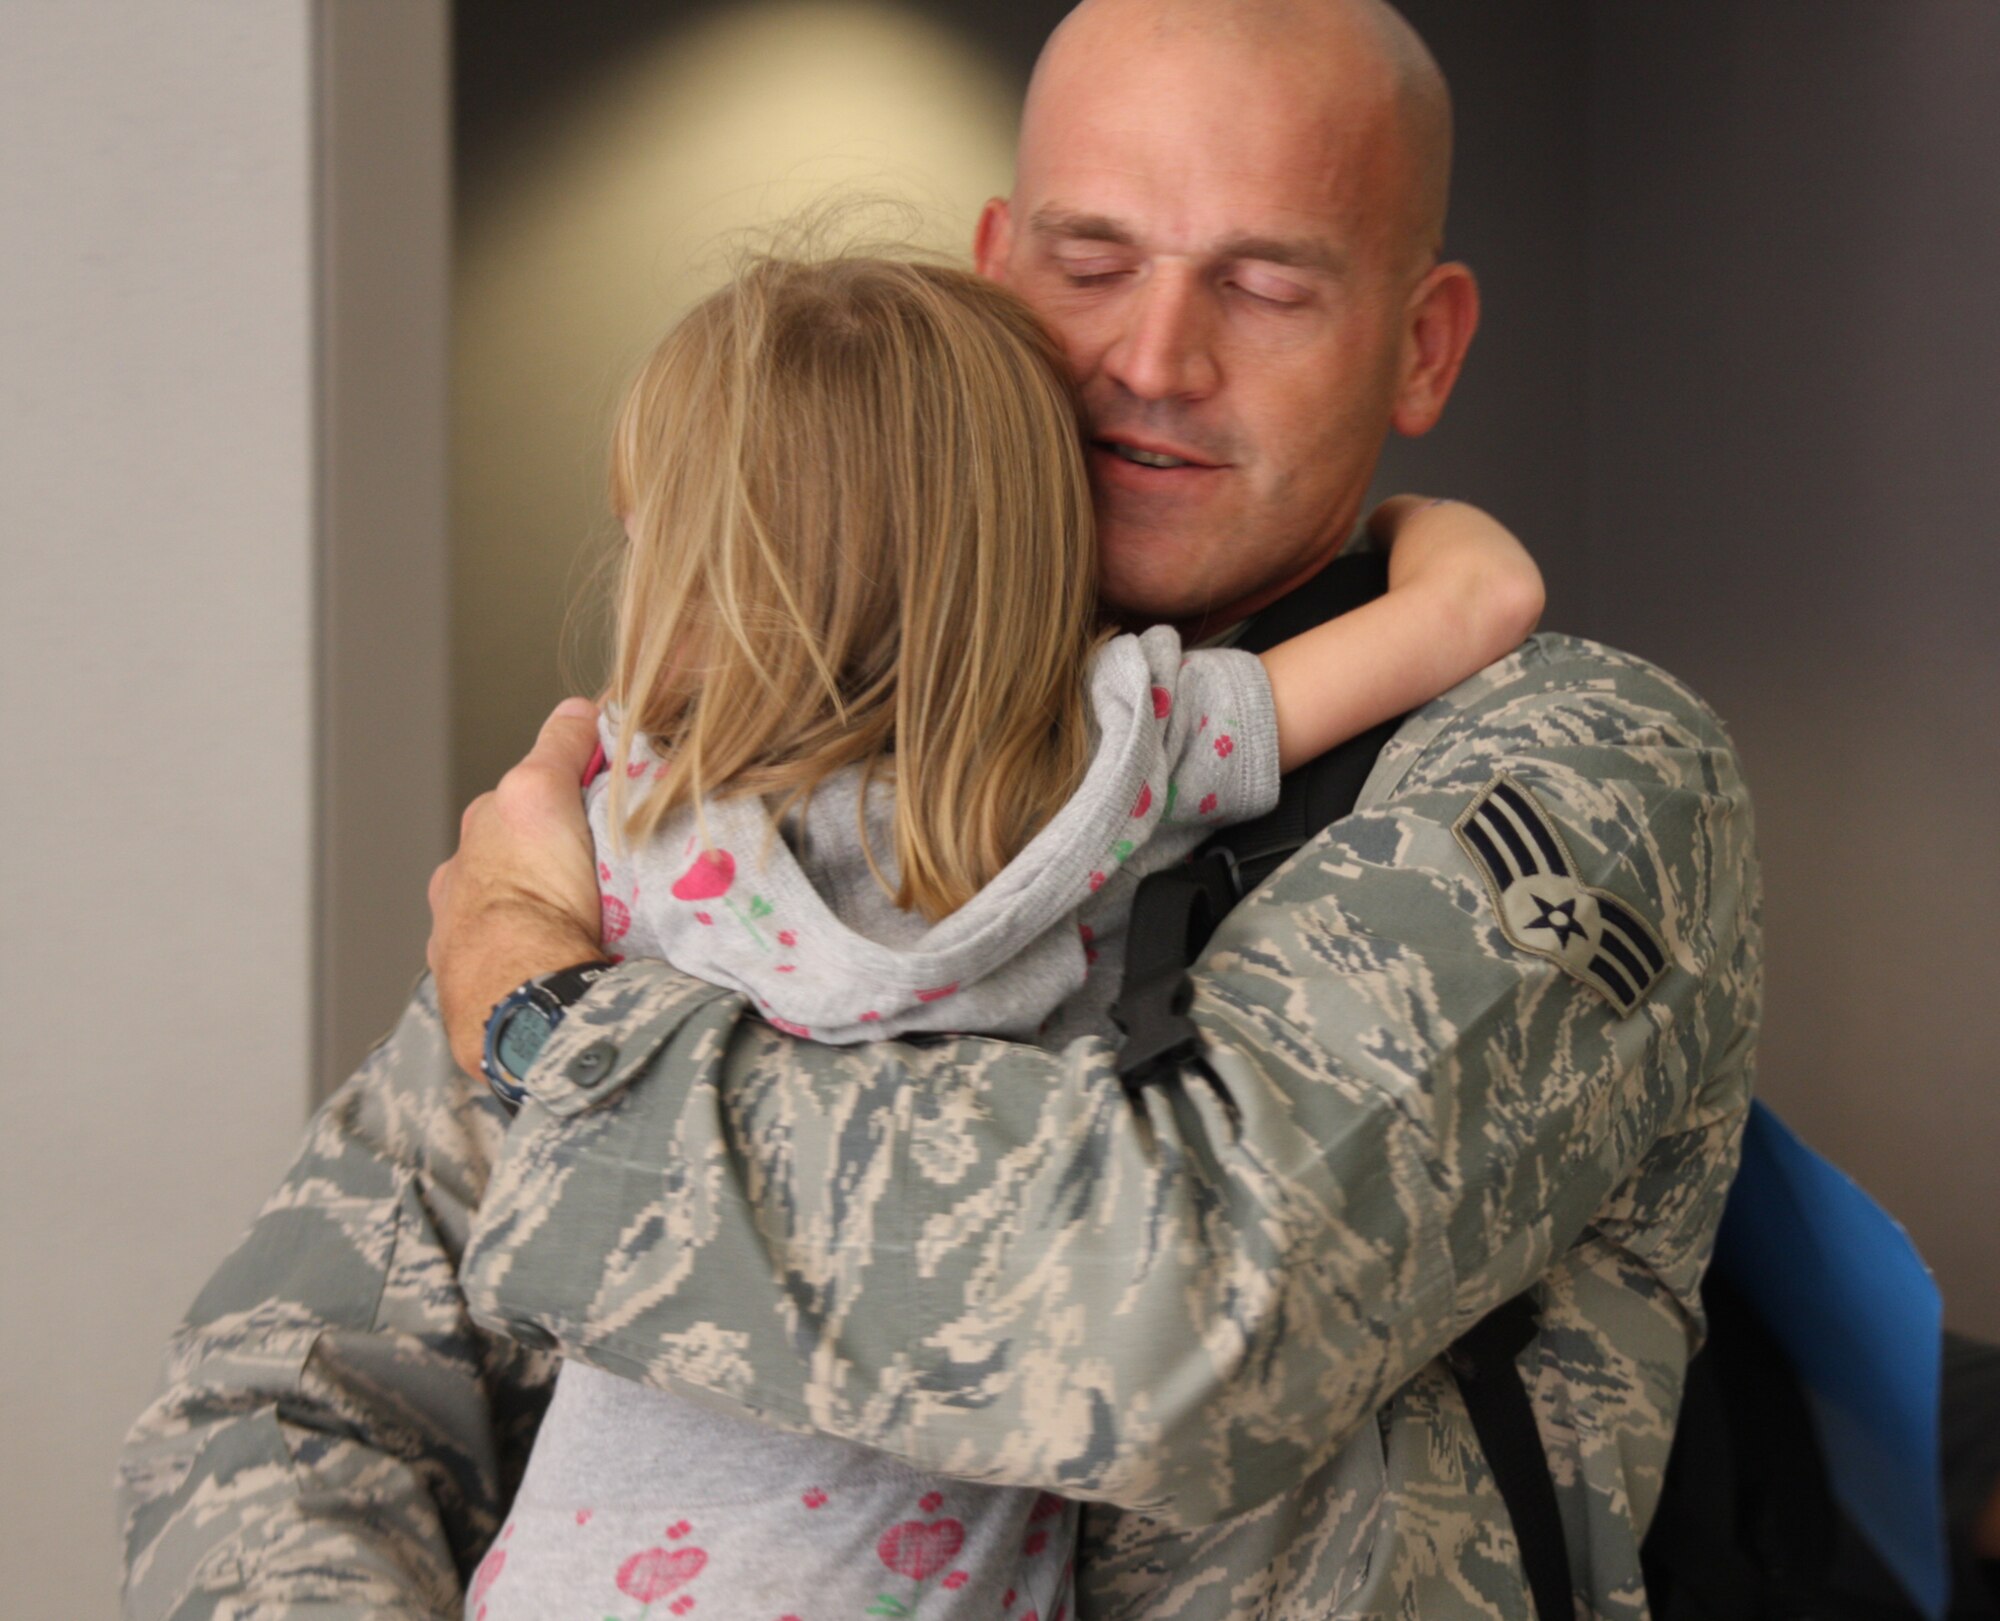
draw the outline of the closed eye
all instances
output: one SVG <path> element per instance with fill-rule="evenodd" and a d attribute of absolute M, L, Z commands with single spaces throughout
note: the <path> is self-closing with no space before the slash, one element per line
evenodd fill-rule
<path fill-rule="evenodd" d="M 1236 280 L 1225 285 L 1253 301 L 1256 305 L 1278 310 L 1297 309 L 1310 302 L 1310 294 L 1300 289 L 1280 289 L 1268 286 L 1259 286 Z"/>
<path fill-rule="evenodd" d="M 1059 272 L 1071 286 L 1089 286 L 1105 284 L 1127 274 L 1126 268 L 1117 266 L 1099 267 L 1065 265 L 1058 265 Z"/>

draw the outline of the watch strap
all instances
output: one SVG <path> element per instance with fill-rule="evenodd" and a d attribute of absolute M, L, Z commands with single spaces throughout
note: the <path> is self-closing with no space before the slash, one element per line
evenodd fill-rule
<path fill-rule="evenodd" d="M 554 999 L 558 1009 L 564 1013 L 580 999 L 595 981 L 619 965 L 608 958 L 594 958 L 539 977 L 529 983 L 535 984 Z"/>
<path fill-rule="evenodd" d="M 501 1042 L 509 1024 L 531 1008 L 544 1027 L 544 1037 L 536 1045 L 537 1053 L 569 1010 L 594 983 L 618 964 L 607 958 L 594 958 L 528 980 L 500 1000 L 490 1012 L 486 1024 L 481 1067 L 494 1094 L 511 1111 L 517 1110 L 528 1097 L 520 1075 L 510 1071 L 500 1056 Z"/>

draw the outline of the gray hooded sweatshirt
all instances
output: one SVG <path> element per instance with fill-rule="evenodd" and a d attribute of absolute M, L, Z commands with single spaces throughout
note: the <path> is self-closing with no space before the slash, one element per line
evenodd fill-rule
<path fill-rule="evenodd" d="M 896 908 L 868 864 L 861 828 L 893 885 L 892 788 L 877 783 L 864 796 L 856 770 L 833 779 L 777 831 L 758 800 L 719 801 L 672 816 L 637 849 L 611 838 L 605 777 L 586 796 L 599 855 L 606 951 L 662 957 L 692 975 L 744 991 L 774 1025 L 821 1042 L 849 1043 L 921 1032 L 981 1031 L 1060 1046 L 1083 1036 L 1109 1037 L 1130 902 L 1142 875 L 1183 858 L 1217 826 L 1264 814 L 1279 792 L 1276 727 L 1268 680 L 1254 655 L 1221 648 L 1184 655 L 1171 629 L 1111 639 L 1094 659 L 1088 684 L 1095 748 L 1080 789 L 1010 864 L 963 907 L 935 924 Z M 588 1368 L 566 1364 L 508 1523 L 475 1576 L 466 1609 L 469 1621 L 661 1615 L 809 1621 L 885 1616 L 1052 1621 L 1068 1608 L 1076 1508 L 1058 1497 L 927 1474 L 897 1460 L 823 1435 L 792 1435 Z M 651 760 L 642 756 L 628 774 L 641 793 Z M 616 722 L 602 724 L 608 753 Z"/>

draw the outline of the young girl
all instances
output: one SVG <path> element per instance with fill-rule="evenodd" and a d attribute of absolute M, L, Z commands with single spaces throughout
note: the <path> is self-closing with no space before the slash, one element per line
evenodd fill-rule
<path fill-rule="evenodd" d="M 1270 809 L 1281 772 L 1440 693 L 1513 647 L 1541 612 L 1540 575 L 1506 530 L 1466 506 L 1398 498 L 1370 523 L 1392 545 L 1388 594 L 1259 657 L 1225 648 L 1185 653 L 1171 628 L 1105 638 L 1095 618 L 1092 512 L 1076 402 L 1059 352 L 1023 305 L 989 281 L 933 263 L 859 258 L 757 261 L 666 336 L 632 387 L 615 430 L 612 491 L 629 536 L 603 739 L 612 768 L 590 788 L 607 952 L 654 955 L 753 997 L 775 1026 L 836 1044 L 928 1031 L 981 1030 L 1051 1043 L 1115 1038 L 1104 1015 L 1118 988 L 1124 918 L 1140 875 L 1185 855 L 1217 826 Z M 1055 1621 L 1067 1612 L 1076 1509 L 1062 1498 L 951 1479 L 825 1436 L 784 1434 L 572 1363 L 565 1367 L 508 1523 L 473 1581 L 472 1621 L 701 1613 L 757 1621 L 969 1616 Z"/>

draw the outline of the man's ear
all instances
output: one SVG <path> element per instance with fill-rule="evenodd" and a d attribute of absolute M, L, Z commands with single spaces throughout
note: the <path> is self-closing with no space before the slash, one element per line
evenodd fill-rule
<path fill-rule="evenodd" d="M 1004 285 L 1008 279 L 1008 267 L 1012 244 L 1012 233 L 1009 200 L 996 197 L 988 200 L 982 210 L 975 231 L 973 254 L 975 267 L 979 274 Z"/>
<path fill-rule="evenodd" d="M 1397 431 L 1408 436 L 1420 436 L 1436 425 L 1454 385 L 1479 322 L 1480 300 L 1476 279 L 1467 265 L 1449 261 L 1433 267 L 1412 295 L 1405 329 L 1403 367 L 1391 419 Z"/>

